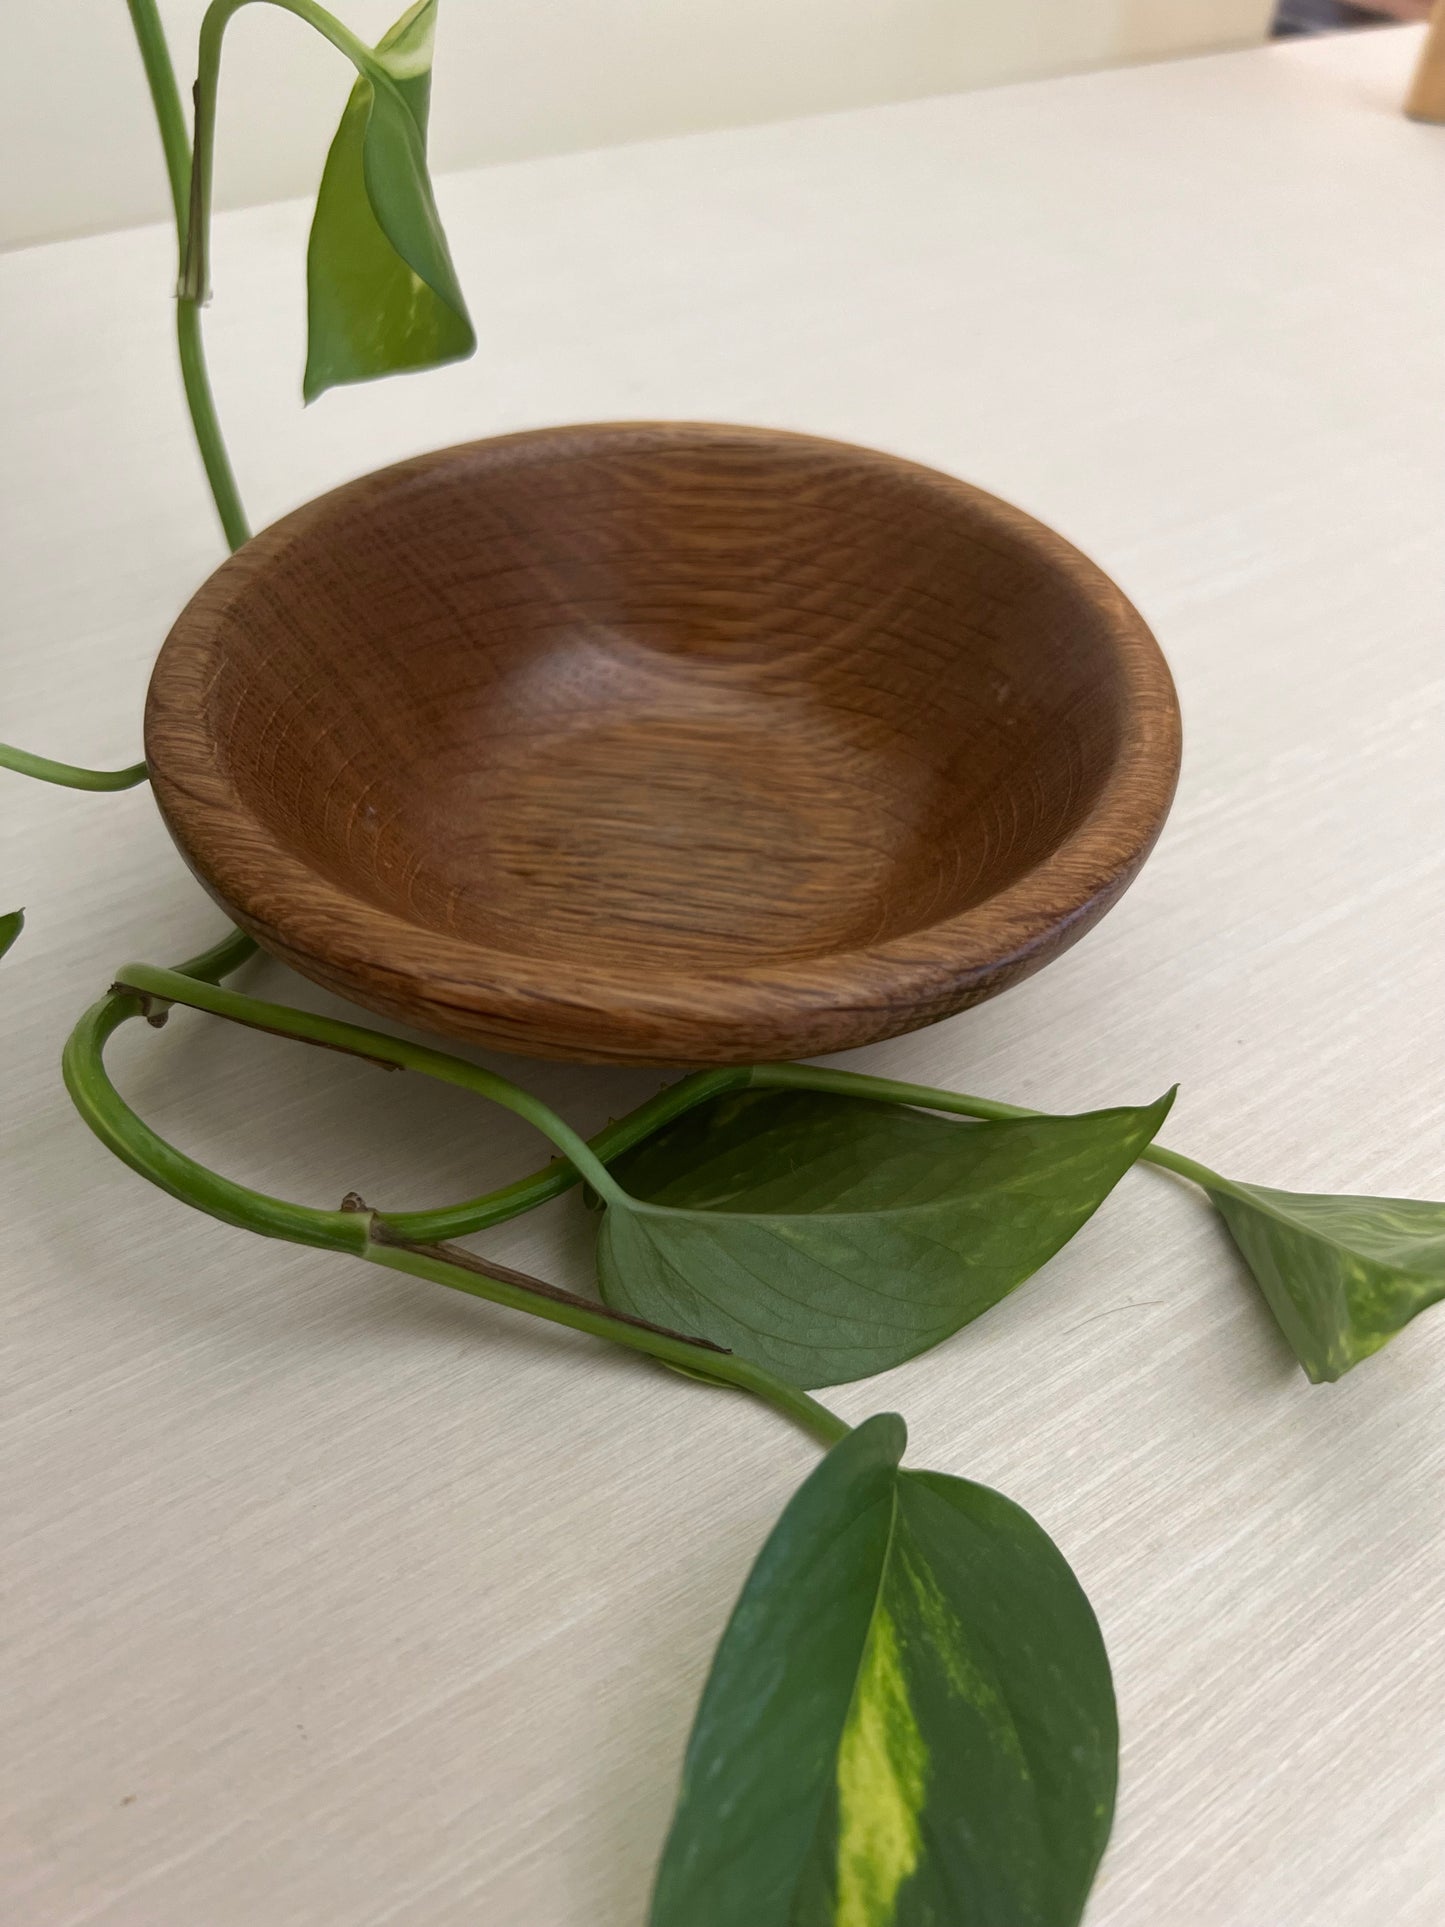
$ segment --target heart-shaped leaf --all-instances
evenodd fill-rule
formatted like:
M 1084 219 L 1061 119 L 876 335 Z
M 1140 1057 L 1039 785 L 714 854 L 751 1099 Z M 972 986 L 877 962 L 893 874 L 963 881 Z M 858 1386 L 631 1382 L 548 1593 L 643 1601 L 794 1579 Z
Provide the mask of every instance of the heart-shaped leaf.
M 687 1749 L 680 1798 L 657 1878 L 650 1927 L 1071 1927 L 1078 1921 L 1110 1829 L 1117 1773 L 1117 1719 L 1108 1661 L 1093 1611 L 1061 1554 L 1030 1516 L 994 1491 L 950 1476 L 899 1469 L 907 1431 L 898 1416 L 871 1418 L 830 1451 L 787 1507 L 752 1570 L 717 1652 Z
M 981 1123 L 958 1122 L 895 1105 L 805 1091 L 747 1091 L 687 1113 L 620 1159 L 611 1170 L 629 1197 L 608 1205 L 599 1233 L 598 1268 L 603 1297 L 615 1308 L 712 1340 L 806 1387 L 845 1382 L 889 1368 L 940 1342 L 1021 1284 L 1072 1237 L 1153 1138 L 1172 1102 L 1172 1093 L 1148 1107 Z
M 436 208 L 426 162 L 426 133 L 437 0 L 420 0 L 380 40 L 374 52 L 382 73 L 357 80 L 330 150 L 319 190 L 308 250 L 308 354 L 303 389 L 308 402 L 332 386 L 440 364 L 469 356 L 477 344 Z
M 1445 1299 L 1445 1204 L 1414 1200 L 1304 1194 L 1224 1181 L 1207 1188 L 1309 1378 L 1316 1383 L 1335 1380 L 1387 1342 L 1420 1312 Z
M 24 927 L 24 913 L 22 909 L 0 916 L 0 957 L 3 957 L 18 938 Z

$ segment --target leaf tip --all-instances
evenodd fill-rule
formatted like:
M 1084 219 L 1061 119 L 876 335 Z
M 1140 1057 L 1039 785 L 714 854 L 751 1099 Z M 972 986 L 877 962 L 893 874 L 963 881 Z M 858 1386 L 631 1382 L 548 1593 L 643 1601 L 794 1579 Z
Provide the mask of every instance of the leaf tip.
M 848 1436 L 857 1439 L 866 1439 L 877 1444 L 882 1454 L 896 1463 L 901 1461 L 908 1443 L 907 1423 L 899 1413 L 883 1412 L 874 1415 L 858 1424 Z

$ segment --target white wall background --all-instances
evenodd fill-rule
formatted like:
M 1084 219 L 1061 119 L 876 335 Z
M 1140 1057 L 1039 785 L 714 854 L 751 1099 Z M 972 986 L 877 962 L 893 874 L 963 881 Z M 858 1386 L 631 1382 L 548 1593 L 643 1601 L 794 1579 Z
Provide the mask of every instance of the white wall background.
M 1035 75 L 1244 44 L 1264 37 L 1273 0 L 444 0 L 439 37 L 433 154 L 440 169 L 975 87 Z M 0 29 L 11 54 L 0 76 L 0 247 L 163 219 L 169 206 L 124 0 L 0 0 Z M 230 27 L 222 104 L 218 201 L 231 206 L 309 192 L 350 82 L 346 64 L 301 22 L 260 5 L 245 8 Z M 161 0 L 184 90 L 188 89 L 204 0 Z M 403 0 L 335 0 L 335 10 L 357 31 L 374 40 L 403 8 Z

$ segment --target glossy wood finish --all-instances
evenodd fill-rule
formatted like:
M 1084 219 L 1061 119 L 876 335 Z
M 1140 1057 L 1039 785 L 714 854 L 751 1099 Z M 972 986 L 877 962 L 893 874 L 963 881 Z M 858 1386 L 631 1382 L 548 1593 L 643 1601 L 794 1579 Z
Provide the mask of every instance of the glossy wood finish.
M 344 486 L 266 530 L 203 585 L 167 639 L 151 681 L 145 741 L 159 807 L 196 874 L 265 948 L 355 1002 L 427 1028 L 522 1052 L 608 1061 L 699 1063 L 821 1054 L 914 1028 L 994 994 L 1075 942 L 1132 880 L 1162 825 L 1177 775 L 1180 724 L 1169 672 L 1139 615 L 1092 563 L 1030 518 L 966 484 L 872 451 L 762 430 L 643 423 L 540 431 L 434 453 Z

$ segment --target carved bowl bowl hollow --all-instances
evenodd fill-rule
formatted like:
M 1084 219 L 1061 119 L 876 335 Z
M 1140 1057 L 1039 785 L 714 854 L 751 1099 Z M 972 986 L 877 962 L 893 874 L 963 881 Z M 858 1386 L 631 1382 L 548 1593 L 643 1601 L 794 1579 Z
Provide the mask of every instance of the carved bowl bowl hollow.
M 1026 514 L 949 476 L 862 448 L 767 430 L 679 424 L 620 424 L 541 430 L 447 449 L 371 474 L 312 502 L 258 535 L 202 585 L 164 643 L 149 687 L 145 748 L 159 807 L 183 855 L 216 900 L 270 952 L 343 997 L 411 1025 L 528 1055 L 676 1065 L 771 1060 L 837 1051 L 928 1024 L 1001 991 L 1068 948 L 1120 897 L 1157 839 L 1177 780 L 1181 728 L 1170 672 L 1139 613 L 1083 554 Z

